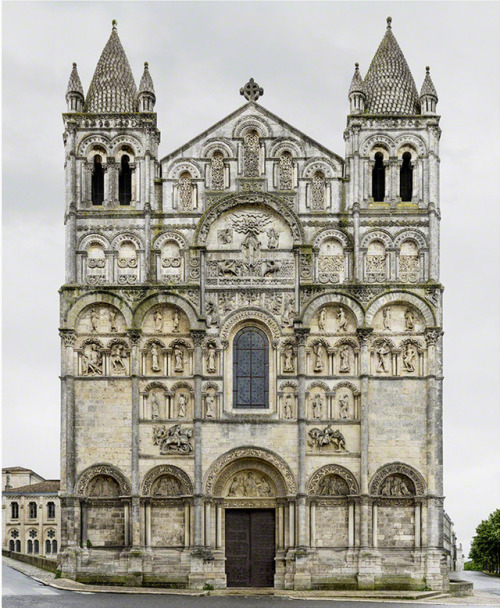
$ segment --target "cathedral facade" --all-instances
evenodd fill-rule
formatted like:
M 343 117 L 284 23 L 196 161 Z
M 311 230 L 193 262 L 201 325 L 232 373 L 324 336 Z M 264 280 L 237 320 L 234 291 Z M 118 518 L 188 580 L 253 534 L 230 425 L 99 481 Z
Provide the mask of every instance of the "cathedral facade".
M 259 586 L 292 589 L 446 588 L 448 583 L 443 552 L 442 421 L 442 287 L 439 281 L 439 118 L 436 114 L 437 95 L 427 69 L 420 95 L 388 19 L 387 30 L 363 80 L 357 64 L 349 91 L 345 158 L 333 153 L 259 104 L 263 89 L 252 79 L 240 90 L 246 103 L 177 150 L 160 159 L 154 88 L 147 63 L 138 90 L 114 23 L 86 96 L 74 64 L 66 96 L 64 143 L 66 156 L 66 283 L 61 289 L 62 389 L 61 574 L 81 581 L 204 588 Z

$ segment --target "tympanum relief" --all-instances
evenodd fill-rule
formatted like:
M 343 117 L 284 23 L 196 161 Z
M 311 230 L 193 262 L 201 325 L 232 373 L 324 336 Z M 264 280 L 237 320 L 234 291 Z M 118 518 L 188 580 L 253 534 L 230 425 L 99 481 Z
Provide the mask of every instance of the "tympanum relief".
M 391 334 L 422 333 L 425 328 L 425 324 L 420 312 L 410 305 L 406 305 L 402 303 L 398 303 L 385 306 L 375 315 L 373 322 L 374 331 L 387 334 Z
M 180 482 L 174 477 L 170 475 L 162 475 L 155 481 L 152 487 L 151 495 L 155 497 L 170 496 L 177 496 L 182 494 L 182 490 Z
M 155 307 L 147 313 L 144 319 L 142 328 L 144 335 L 173 334 L 171 335 L 189 334 L 189 322 L 187 317 L 184 312 L 174 305 L 160 305 Z
M 271 497 L 275 495 L 273 484 L 264 474 L 250 470 L 251 471 L 242 471 L 232 477 L 227 490 L 227 497 L 247 497 L 251 498 L 264 497 Z
M 344 306 L 340 305 L 329 305 L 321 308 L 315 316 L 313 320 L 311 328 L 312 332 L 317 332 L 341 336 L 349 334 L 353 334 L 356 330 L 356 320 L 352 312 Z
M 85 309 L 81 314 L 78 321 L 76 329 L 78 334 L 110 334 L 123 333 L 126 328 L 125 319 L 118 309 L 112 306 L 97 304 L 93 304 Z
M 380 488 L 380 496 L 414 496 L 416 493 L 413 482 L 407 477 L 404 475 L 393 474 L 395 475 L 390 475 L 385 479 Z
M 118 483 L 111 477 L 103 475 L 98 475 L 91 480 L 88 487 L 88 495 L 91 497 L 101 498 L 118 497 L 120 492 Z
M 339 475 L 331 474 L 323 477 L 319 483 L 317 489 L 317 494 L 320 496 L 345 496 L 349 494 L 349 489 L 347 483 Z

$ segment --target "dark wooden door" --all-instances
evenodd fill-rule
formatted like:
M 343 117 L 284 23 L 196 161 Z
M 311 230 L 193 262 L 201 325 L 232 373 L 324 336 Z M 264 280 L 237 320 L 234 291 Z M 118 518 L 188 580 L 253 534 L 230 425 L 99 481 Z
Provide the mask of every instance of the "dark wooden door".
M 256 509 L 248 510 L 232 509 L 225 512 L 225 521 L 226 571 L 228 587 L 274 587 L 275 555 L 275 512 L 271 509 Z

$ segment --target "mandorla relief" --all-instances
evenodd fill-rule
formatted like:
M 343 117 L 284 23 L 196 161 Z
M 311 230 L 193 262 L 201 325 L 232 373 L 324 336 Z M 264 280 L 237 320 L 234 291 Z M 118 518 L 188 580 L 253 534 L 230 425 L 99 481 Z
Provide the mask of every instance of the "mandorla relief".
M 269 481 L 265 475 L 252 471 L 242 471 L 233 477 L 229 486 L 227 496 L 230 497 L 270 497 L 274 495 L 272 487 Z
M 387 477 L 384 481 L 380 489 L 380 495 L 385 496 L 411 496 L 416 494 L 412 481 L 405 476 L 396 474 Z
M 317 494 L 321 496 L 345 496 L 349 494 L 349 489 L 347 483 L 339 475 L 331 474 L 332 475 L 327 475 L 322 478 L 318 485 Z

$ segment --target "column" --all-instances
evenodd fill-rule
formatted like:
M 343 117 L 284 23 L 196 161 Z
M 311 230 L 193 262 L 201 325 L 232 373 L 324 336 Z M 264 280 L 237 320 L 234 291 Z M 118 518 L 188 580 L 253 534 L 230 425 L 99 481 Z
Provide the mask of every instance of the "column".
M 354 503 L 350 501 L 348 508 L 348 544 L 349 548 L 353 548 L 354 546 Z
M 295 331 L 297 343 L 297 349 L 298 411 L 298 422 L 297 426 L 298 430 L 298 483 L 297 528 L 298 534 L 297 545 L 304 548 L 307 544 L 306 507 L 306 473 L 305 469 L 306 449 L 306 414 L 305 391 L 306 366 L 305 351 L 306 340 L 309 334 L 309 329 L 301 328 L 296 328 Z
M 146 547 L 151 547 L 151 504 L 149 501 L 145 506 L 145 543 Z
M 360 239 L 359 235 L 360 231 L 360 207 L 359 203 L 353 204 L 353 228 L 354 250 L 354 281 L 361 281 L 362 279 L 361 269 L 360 246 Z
M 126 543 L 138 548 L 141 544 L 140 508 L 139 467 L 139 429 L 140 407 L 139 376 L 139 343 L 142 333 L 138 330 L 129 331 L 129 336 L 131 343 L 131 370 L 132 396 L 131 429 L 132 433 L 131 456 L 131 483 L 132 487 L 131 520 L 131 543 Z
M 433 281 L 439 281 L 439 218 L 438 213 L 434 204 L 429 204 L 429 279 Z
M 223 506 L 219 502 L 216 506 L 216 548 L 219 549 L 222 547 L 222 528 Z
M 152 274 L 151 251 L 151 205 L 147 202 L 144 207 L 145 213 L 145 251 L 144 280 L 149 281 L 155 280 Z
M 194 350 L 193 354 L 194 360 L 194 445 L 194 474 L 195 478 L 194 489 L 194 545 L 198 547 L 202 547 L 202 538 L 203 530 L 202 525 L 203 515 L 202 511 L 203 507 L 202 468 L 202 364 L 202 345 L 205 334 L 203 330 L 191 330 L 191 334 L 194 344 Z
M 289 529 L 288 528 L 289 540 L 289 547 L 291 548 L 295 546 L 295 520 L 294 503 L 289 501 L 288 508 L 289 515 L 288 519 Z
M 415 506 L 415 548 L 420 548 L 421 544 L 421 507 L 420 503 L 416 503 Z
M 285 547 L 284 536 L 284 508 L 282 504 L 279 504 L 277 509 L 278 517 L 278 537 L 277 548 L 280 549 Z
M 372 503 L 372 544 L 375 549 L 378 545 L 378 507 L 376 503 Z
M 124 546 L 127 547 L 130 545 L 130 511 L 129 504 L 127 503 L 125 504 L 124 505 Z
M 316 503 L 311 502 L 310 507 L 310 544 L 311 548 L 316 547 Z
M 364 547 L 368 546 L 368 518 L 369 514 L 368 493 L 368 460 L 369 438 L 368 407 L 368 401 L 367 397 L 368 389 L 369 360 L 368 343 L 369 337 L 373 330 L 370 328 L 358 328 L 357 332 L 360 342 L 360 379 L 361 383 L 360 400 L 360 418 L 361 452 L 360 456 L 361 470 L 361 519 L 360 523 L 361 531 L 360 536 L 361 546 Z
M 82 547 L 87 548 L 88 532 L 88 506 L 83 500 L 80 504 L 81 512 L 81 537 Z

